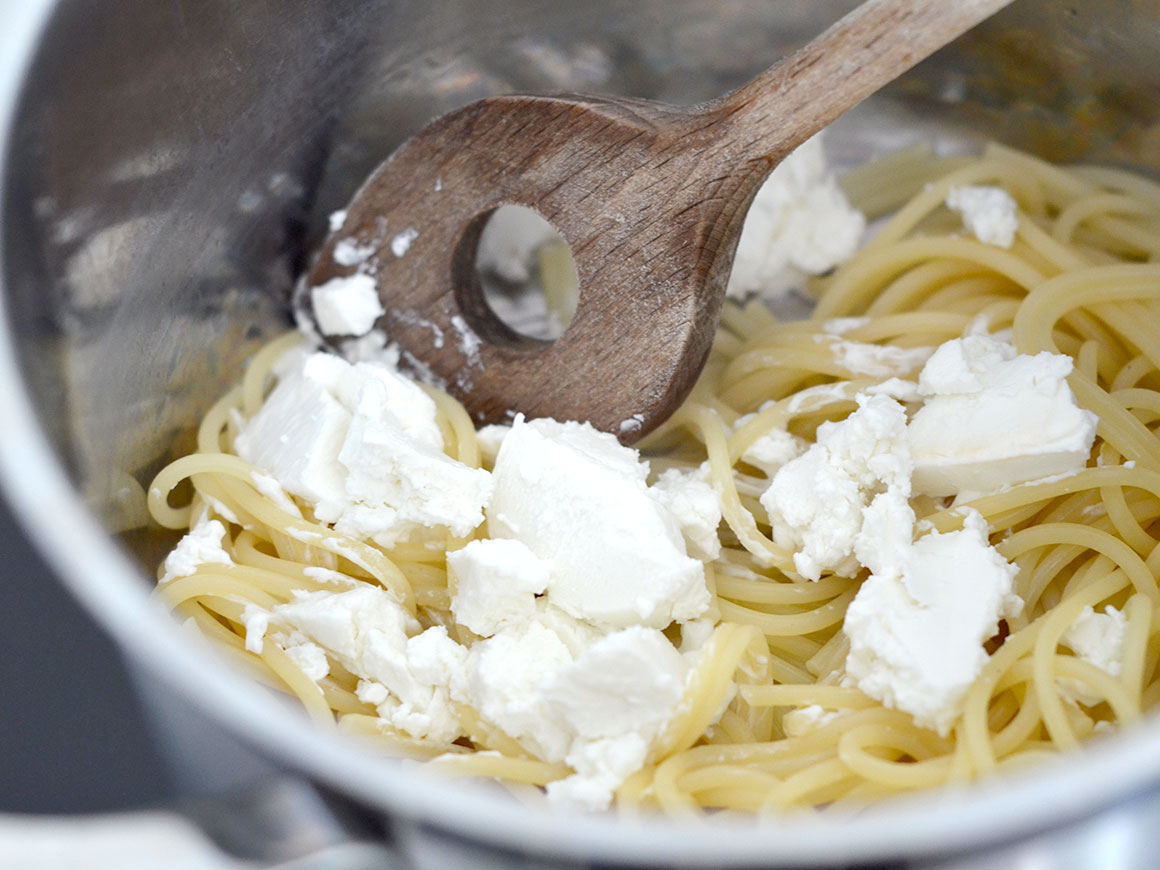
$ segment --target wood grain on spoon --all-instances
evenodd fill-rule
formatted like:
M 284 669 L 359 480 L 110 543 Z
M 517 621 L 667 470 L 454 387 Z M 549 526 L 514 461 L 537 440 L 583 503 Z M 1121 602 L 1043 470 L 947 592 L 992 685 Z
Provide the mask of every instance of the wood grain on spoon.
M 343 238 L 373 245 L 375 253 L 357 268 L 374 275 L 385 310 L 379 325 L 402 350 L 405 365 L 437 376 L 479 422 L 507 422 L 513 412 L 587 421 L 631 443 L 667 418 L 688 394 L 705 362 L 717 326 L 725 286 L 746 211 L 768 173 L 795 147 L 857 103 L 1012 0 L 869 0 L 810 43 L 727 96 L 688 109 L 635 99 L 581 96 L 509 96 L 484 99 L 440 118 L 399 148 L 371 175 L 349 205 L 344 226 L 327 240 L 307 278 L 310 287 L 357 270 L 333 261 L 334 246 Z M 509 203 L 534 209 L 553 225 L 572 249 L 581 294 L 573 321 L 560 338 L 551 343 L 518 334 L 498 319 L 485 302 L 474 265 L 480 231 L 495 208 Z

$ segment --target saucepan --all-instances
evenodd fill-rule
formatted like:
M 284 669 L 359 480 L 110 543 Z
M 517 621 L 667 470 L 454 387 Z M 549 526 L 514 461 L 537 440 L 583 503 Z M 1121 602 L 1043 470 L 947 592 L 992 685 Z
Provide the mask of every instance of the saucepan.
M 316 787 L 368 823 L 360 836 L 386 838 L 415 866 L 664 866 L 705 867 L 899 865 L 987 866 L 1001 854 L 1063 866 L 1064 847 L 1079 862 L 1099 853 L 1102 866 L 1142 866 L 1153 855 L 1160 801 L 1160 723 L 1153 721 L 1069 757 L 998 781 L 898 802 L 855 817 L 681 820 L 612 818 L 547 812 L 481 787 L 437 780 L 312 727 L 304 716 L 233 671 L 166 614 L 150 597 L 156 563 L 172 540 L 150 530 L 141 491 L 161 464 L 189 447 L 198 416 L 239 376 L 248 355 L 288 325 L 291 287 L 327 222 L 384 154 L 427 120 L 476 98 L 507 92 L 601 91 L 685 103 L 723 93 L 810 37 L 855 4 L 833 0 L 590 0 L 574 3 L 521 0 L 287 0 L 277 3 L 216 0 L 18 0 L 2 7 L 0 66 L 0 477 L 27 530 L 65 582 L 144 674 L 145 694 L 173 740 L 175 757 L 194 758 L 202 781 L 239 768 L 240 753 Z M 929 60 L 838 123 L 826 139 L 831 159 L 840 168 L 921 140 L 947 151 L 994 139 L 1058 160 L 1094 160 L 1160 172 L 1160 3 L 1143 0 L 1021 0 Z M 184 732 L 197 732 L 201 749 L 178 745 Z

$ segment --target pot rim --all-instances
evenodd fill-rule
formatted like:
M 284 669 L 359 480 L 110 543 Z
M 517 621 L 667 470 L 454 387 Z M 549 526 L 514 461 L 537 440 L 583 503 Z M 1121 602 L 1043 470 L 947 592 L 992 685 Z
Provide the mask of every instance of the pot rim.
M 808 866 L 975 850 L 1070 822 L 1160 785 L 1160 743 L 1154 722 L 1098 742 L 1076 756 L 952 791 L 925 792 L 890 802 L 857 817 L 827 818 L 801 812 L 759 822 L 635 819 L 536 812 L 487 794 L 484 788 L 417 775 L 393 760 L 377 757 L 336 733 L 324 733 L 281 700 L 261 690 L 185 632 L 149 594 L 149 582 L 98 523 L 67 478 L 42 429 L 22 381 L 6 305 L 7 258 L 0 247 L 0 420 L 6 421 L 0 445 L 0 488 L 12 503 L 22 527 L 64 583 L 127 653 L 256 749 L 386 813 L 510 851 L 548 856 L 632 863 L 767 865 L 775 859 Z M 0 174 L 7 171 L 13 124 L 27 71 L 56 0 L 22 0 L 5 9 L 6 35 L 0 35 Z M 0 240 L 8 194 L 0 193 Z

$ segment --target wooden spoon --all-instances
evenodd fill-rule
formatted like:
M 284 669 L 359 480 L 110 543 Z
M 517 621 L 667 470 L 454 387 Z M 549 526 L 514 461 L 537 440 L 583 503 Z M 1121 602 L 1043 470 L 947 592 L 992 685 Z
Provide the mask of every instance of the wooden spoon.
M 386 313 L 377 324 L 400 346 L 404 365 L 435 377 L 465 404 L 478 423 L 509 421 L 513 413 L 588 421 L 630 443 L 666 419 L 687 396 L 709 353 L 744 216 L 762 181 L 791 150 L 861 100 L 1012 0 L 868 0 L 810 43 L 727 96 L 687 109 L 627 98 L 583 96 L 508 96 L 483 99 L 438 119 L 404 144 L 374 171 L 348 206 L 345 224 L 327 239 L 306 280 L 310 287 L 359 270 L 373 276 Z M 515 333 L 493 313 L 484 299 L 475 267 L 476 244 L 489 215 L 503 203 L 533 208 L 557 229 L 573 253 L 581 292 L 573 321 L 553 343 Z M 335 259 L 336 244 L 350 238 L 374 253 L 354 267 L 348 255 Z

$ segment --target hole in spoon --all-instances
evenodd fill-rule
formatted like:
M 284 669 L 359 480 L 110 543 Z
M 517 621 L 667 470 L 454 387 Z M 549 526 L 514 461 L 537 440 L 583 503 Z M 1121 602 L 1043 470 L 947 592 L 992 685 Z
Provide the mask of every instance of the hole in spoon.
M 549 342 L 559 338 L 567 328 L 575 313 L 578 294 L 577 272 L 570 250 L 558 232 L 538 213 L 522 206 L 502 205 L 488 217 L 480 235 L 475 257 L 475 269 L 488 307 L 508 328 L 525 337 Z

